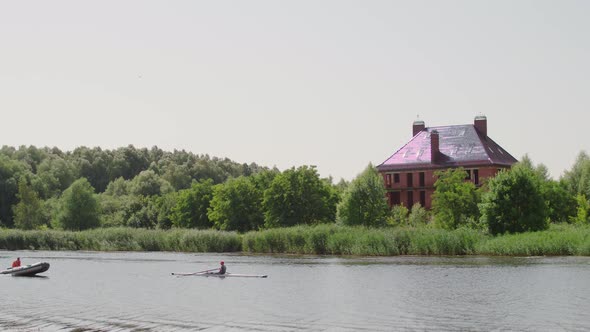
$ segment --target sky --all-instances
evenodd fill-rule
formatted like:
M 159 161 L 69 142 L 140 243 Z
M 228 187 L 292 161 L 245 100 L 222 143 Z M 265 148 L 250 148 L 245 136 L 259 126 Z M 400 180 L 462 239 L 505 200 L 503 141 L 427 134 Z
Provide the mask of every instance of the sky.
M 56 147 L 68 152 L 80 146 L 113 149 L 131 144 L 139 148 L 157 146 L 168 151 L 183 150 L 281 169 L 314 164 L 321 176 L 352 180 L 370 163 L 377 166 L 412 138 L 412 122 L 418 118 L 428 127 L 473 123 L 475 115 L 487 116 L 489 136 L 519 160 L 527 154 L 535 164 L 544 164 L 555 179 L 571 168 L 580 151 L 590 152 L 588 129 L 590 122 L 590 1 L 357 1 L 335 0 L 251 1 L 109 1 L 10 1 L 0 0 L 0 145 L 16 146 L 27 145 Z

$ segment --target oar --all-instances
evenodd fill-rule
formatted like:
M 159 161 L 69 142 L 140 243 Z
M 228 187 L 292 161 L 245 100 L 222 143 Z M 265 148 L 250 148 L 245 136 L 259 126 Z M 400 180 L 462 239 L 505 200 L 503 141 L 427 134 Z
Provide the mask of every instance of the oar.
M 189 274 L 178 274 L 172 273 L 172 275 L 180 275 L 185 276 L 198 274 L 203 273 L 214 271 L 216 271 L 220 269 L 218 268 L 214 269 L 207 270 L 196 272 Z
M 195 274 L 204 273 L 213 271 L 217 271 L 220 269 L 218 268 L 214 268 L 216 269 L 212 269 L 198 272 L 192 273 Z

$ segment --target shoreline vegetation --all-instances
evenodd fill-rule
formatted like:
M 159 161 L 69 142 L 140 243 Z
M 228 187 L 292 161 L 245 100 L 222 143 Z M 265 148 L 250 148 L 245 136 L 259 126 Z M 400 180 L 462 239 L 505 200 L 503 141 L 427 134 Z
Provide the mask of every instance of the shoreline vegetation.
M 66 153 L 56 148 L 14 147 L 3 146 L 0 150 L 0 250 L 174 251 L 179 252 L 236 252 L 258 254 L 290 254 L 384 256 L 409 255 L 499 255 L 503 256 L 590 255 L 590 156 L 581 152 L 572 168 L 557 180 L 551 179 L 544 164 L 536 165 L 525 155 L 521 161 L 476 186 L 463 168 L 452 168 L 435 172 L 431 204 L 422 203 L 410 204 L 412 195 L 404 204 L 391 205 L 382 174 L 370 163 L 354 180 L 335 183 L 332 178 L 321 178 L 315 166 L 301 166 L 280 170 L 182 151 L 167 152 L 156 147 L 137 149 L 131 145 L 113 150 L 82 147 Z M 418 175 L 407 171 L 407 176 L 413 178 Z M 428 189 L 420 185 L 415 191 Z
M 468 228 L 448 230 L 438 228 L 420 227 L 372 228 L 356 226 L 345 226 L 330 224 L 312 226 L 299 226 L 269 229 L 244 233 L 210 230 L 177 229 L 167 230 L 156 230 L 129 228 L 105 228 L 80 231 L 0 229 L 0 250 L 54 250 L 75 251 L 79 250 L 100 251 L 134 251 L 211 252 L 237 252 L 257 254 L 301 254 L 324 255 L 390 256 L 405 255 L 476 255 L 499 256 L 590 256 L 590 226 L 586 225 L 552 224 L 547 230 L 542 231 L 492 236 L 484 232 Z

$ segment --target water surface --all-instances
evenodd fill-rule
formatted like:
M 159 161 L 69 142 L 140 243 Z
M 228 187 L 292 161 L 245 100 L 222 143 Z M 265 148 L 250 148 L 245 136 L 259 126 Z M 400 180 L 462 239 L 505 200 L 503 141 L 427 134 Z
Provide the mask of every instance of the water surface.
M 7 266 L 19 255 L 25 264 L 44 260 L 51 264 L 50 270 L 36 278 L 0 276 L 0 330 L 15 331 L 286 331 L 478 331 L 501 330 L 536 331 L 590 331 L 590 257 L 514 258 L 467 257 L 413 257 L 355 258 L 306 256 L 259 256 L 177 253 L 0 251 L 0 264 Z M 175 277 L 170 272 L 193 272 L 217 267 L 220 260 L 226 261 L 228 272 L 252 274 L 268 274 L 269 278 L 233 278 Z

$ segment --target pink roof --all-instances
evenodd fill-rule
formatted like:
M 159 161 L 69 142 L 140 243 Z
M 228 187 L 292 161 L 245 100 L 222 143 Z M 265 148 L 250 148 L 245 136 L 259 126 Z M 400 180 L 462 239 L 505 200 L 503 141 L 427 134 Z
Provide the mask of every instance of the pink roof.
M 482 134 L 472 125 L 456 125 L 452 126 L 432 127 L 424 129 L 414 136 L 410 141 L 377 167 L 379 171 L 438 168 L 455 167 L 467 167 L 492 165 L 509 166 L 517 162 L 515 158 L 490 138 Z M 431 162 L 431 141 L 430 136 L 433 129 L 439 133 L 439 146 L 440 154 L 435 163 Z

